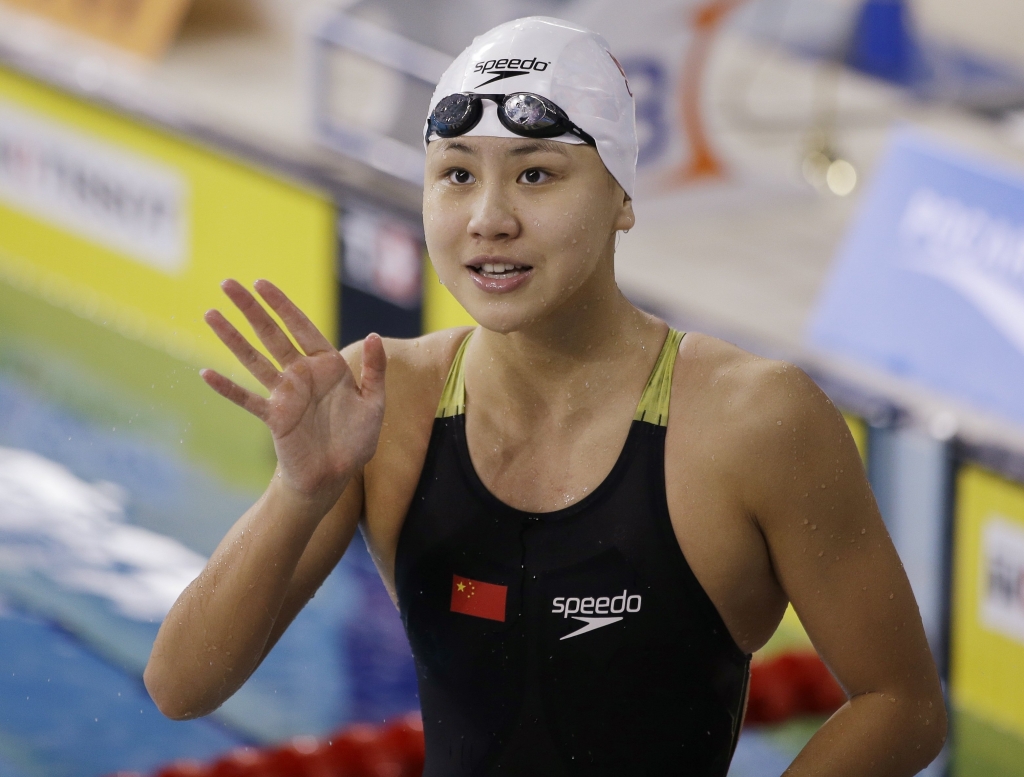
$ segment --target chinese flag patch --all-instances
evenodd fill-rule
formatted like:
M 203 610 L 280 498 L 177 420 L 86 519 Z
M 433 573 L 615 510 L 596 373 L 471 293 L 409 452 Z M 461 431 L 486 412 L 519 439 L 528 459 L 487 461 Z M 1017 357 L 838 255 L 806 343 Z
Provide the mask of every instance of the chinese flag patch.
M 503 622 L 505 621 L 507 586 L 493 584 L 453 575 L 453 581 L 450 611 L 463 614 Z

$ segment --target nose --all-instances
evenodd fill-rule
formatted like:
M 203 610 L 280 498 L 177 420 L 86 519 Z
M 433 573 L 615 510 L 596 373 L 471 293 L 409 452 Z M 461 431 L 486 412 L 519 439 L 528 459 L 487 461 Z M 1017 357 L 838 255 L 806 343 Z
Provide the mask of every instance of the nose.
M 470 219 L 466 229 L 472 238 L 489 241 L 501 241 L 515 238 L 520 232 L 519 220 L 505 187 L 499 181 L 491 181 L 480 186 Z

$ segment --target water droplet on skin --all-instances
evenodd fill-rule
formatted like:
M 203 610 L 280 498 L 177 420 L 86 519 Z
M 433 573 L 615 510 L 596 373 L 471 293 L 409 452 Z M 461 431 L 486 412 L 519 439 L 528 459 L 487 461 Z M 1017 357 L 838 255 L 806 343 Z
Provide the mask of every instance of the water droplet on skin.
M 889 599 L 892 600 L 894 599 L 894 594 L 892 593 L 890 593 Z
M 861 533 L 862 535 L 866 534 L 866 528 L 862 528 Z

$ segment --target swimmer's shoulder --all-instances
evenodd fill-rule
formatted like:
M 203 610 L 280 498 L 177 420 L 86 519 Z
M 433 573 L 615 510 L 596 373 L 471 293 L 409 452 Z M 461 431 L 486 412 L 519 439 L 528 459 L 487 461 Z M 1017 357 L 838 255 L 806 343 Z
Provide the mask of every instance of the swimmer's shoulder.
M 426 414 L 432 419 L 450 368 L 460 345 L 473 327 L 460 327 L 431 333 L 415 338 L 382 338 L 387 358 L 386 387 L 386 414 L 391 415 L 393 411 L 416 415 Z M 342 351 L 358 382 L 362 361 L 362 341 L 357 341 L 345 347 Z
M 793 468 L 821 459 L 855 455 L 855 448 L 843 417 L 829 398 L 804 370 L 788 362 L 760 357 L 720 339 L 693 332 L 683 339 L 674 373 L 670 425 L 671 432 L 673 416 L 679 416 L 676 435 L 678 440 L 699 441 L 722 467 L 730 468 L 737 481 L 773 480 L 792 473 Z
M 739 395 L 756 388 L 766 380 L 773 367 L 781 367 L 785 363 L 772 361 L 748 352 L 724 340 L 699 332 L 688 332 L 681 342 L 673 378 L 673 386 L 684 389 L 688 393 L 696 390 L 701 397 L 713 402 L 726 401 L 735 401 Z
M 791 431 L 794 424 L 806 427 L 818 423 L 832 424 L 837 413 L 827 396 L 802 369 L 786 361 L 761 357 L 718 338 L 695 332 L 686 335 L 681 344 L 673 378 L 672 412 L 691 405 L 706 419 L 713 420 L 721 432 L 750 444 L 775 435 L 778 427 L 785 426 Z

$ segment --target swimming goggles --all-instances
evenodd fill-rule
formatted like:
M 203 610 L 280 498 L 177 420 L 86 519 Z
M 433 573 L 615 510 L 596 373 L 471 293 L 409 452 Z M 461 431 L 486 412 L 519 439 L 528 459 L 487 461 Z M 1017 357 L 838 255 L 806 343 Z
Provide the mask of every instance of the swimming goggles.
M 441 138 L 457 137 L 470 131 L 478 124 L 483 115 L 482 101 L 486 99 L 496 103 L 498 119 L 505 128 L 518 135 L 529 138 L 551 138 L 566 134 L 572 134 L 588 144 L 597 147 L 594 138 L 572 122 L 562 109 L 546 98 L 530 92 L 519 92 L 505 95 L 499 94 L 456 93 L 446 96 L 438 102 L 428 119 L 425 137 L 428 143 L 431 135 L 435 134 Z

